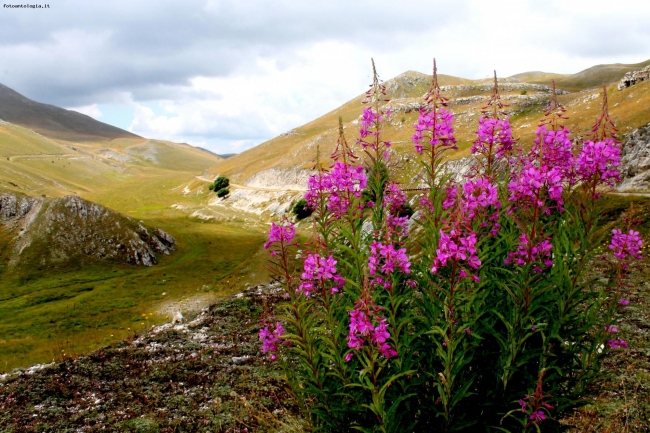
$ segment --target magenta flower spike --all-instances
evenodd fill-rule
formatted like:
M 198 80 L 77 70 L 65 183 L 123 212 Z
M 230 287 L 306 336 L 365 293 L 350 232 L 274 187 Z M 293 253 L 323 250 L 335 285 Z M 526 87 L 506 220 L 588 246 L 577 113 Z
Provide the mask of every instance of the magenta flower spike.
M 643 242 L 638 231 L 631 230 L 626 234 L 622 233 L 622 231 L 617 229 L 612 229 L 612 240 L 608 248 L 613 251 L 615 256 L 622 260 L 625 260 L 630 257 L 636 258 L 637 260 L 641 260 L 642 256 L 640 251 L 643 245 Z
M 269 249 L 274 243 L 289 244 L 294 239 L 296 231 L 293 223 L 290 223 L 282 225 L 277 225 L 272 222 L 268 240 L 264 245 L 264 249 Z

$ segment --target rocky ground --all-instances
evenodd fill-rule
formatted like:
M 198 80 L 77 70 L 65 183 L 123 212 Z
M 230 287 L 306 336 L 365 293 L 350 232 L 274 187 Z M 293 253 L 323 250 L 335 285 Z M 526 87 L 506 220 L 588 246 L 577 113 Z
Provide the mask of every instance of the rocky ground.
M 163 325 L 111 347 L 105 347 L 89 355 L 70 359 L 65 357 L 59 362 L 31 368 L 0 376 L 0 431 L 5 432 L 214 432 L 301 431 L 295 408 L 284 389 L 279 366 L 271 362 L 261 353 L 258 341 L 259 319 L 263 309 L 263 302 L 274 302 L 277 298 L 273 291 L 252 288 L 237 296 L 205 310 L 188 323 Z

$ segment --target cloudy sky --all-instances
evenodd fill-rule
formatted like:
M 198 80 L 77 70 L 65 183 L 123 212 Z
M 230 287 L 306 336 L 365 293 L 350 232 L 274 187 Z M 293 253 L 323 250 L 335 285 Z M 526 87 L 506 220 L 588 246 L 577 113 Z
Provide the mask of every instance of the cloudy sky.
M 185 142 L 221 153 L 240 152 L 324 114 L 366 90 L 371 75 L 370 58 L 374 56 L 380 76 L 385 80 L 410 69 L 429 73 L 434 55 L 441 73 L 470 78 L 485 78 L 495 69 L 501 77 L 534 70 L 570 74 L 601 63 L 636 63 L 650 58 L 650 2 L 643 0 L 620 2 L 593 0 L 500 0 L 491 2 L 483 0 L 374 0 L 127 0 L 44 0 L 45 4 L 28 0 L 32 4 L 50 5 L 48 9 L 0 9 L 0 82 L 35 100 L 75 110 L 146 137 Z

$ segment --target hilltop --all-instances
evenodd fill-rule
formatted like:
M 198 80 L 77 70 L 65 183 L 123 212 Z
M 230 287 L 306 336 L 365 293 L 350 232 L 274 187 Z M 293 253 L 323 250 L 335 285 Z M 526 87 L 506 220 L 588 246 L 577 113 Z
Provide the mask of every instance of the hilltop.
M 604 85 L 609 85 L 621 79 L 626 73 L 641 69 L 650 64 L 650 59 L 643 62 L 632 64 L 613 64 L 597 65 L 574 74 L 557 74 L 541 72 L 529 72 L 515 75 L 512 77 L 524 82 L 534 83 L 546 85 L 550 85 L 552 80 L 555 80 L 557 86 L 562 89 L 573 92 L 580 91 Z

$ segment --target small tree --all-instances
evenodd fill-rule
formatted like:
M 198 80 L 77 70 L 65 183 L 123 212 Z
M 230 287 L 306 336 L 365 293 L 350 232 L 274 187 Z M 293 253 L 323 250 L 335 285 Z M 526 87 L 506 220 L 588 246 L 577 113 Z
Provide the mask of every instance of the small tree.
M 227 188 L 222 188 L 217 191 L 217 196 L 220 198 L 224 197 L 229 194 L 229 189 Z
M 229 180 L 227 177 L 223 176 L 218 176 L 213 183 L 213 184 L 210 185 L 209 189 L 214 191 L 218 193 L 223 189 L 228 188 L 229 184 Z

